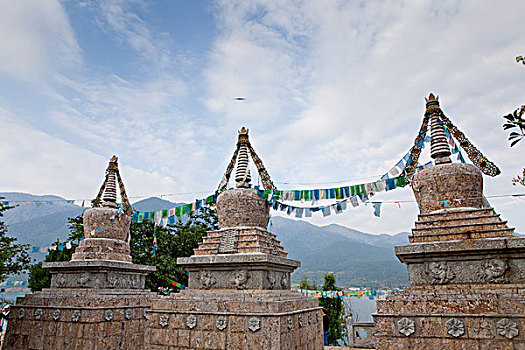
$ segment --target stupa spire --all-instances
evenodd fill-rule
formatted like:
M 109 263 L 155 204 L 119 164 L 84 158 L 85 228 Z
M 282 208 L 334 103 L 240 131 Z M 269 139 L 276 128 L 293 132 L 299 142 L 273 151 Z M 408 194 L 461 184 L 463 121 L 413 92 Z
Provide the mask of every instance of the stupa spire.
M 127 215 L 132 215 L 132 208 L 127 197 L 118 167 L 118 157 L 113 155 L 106 170 L 105 179 L 101 187 L 97 196 L 93 202 L 93 207 L 117 208 L 117 183 L 118 183 L 124 211 Z
M 237 160 L 237 166 L 235 180 L 237 184 L 236 187 L 239 188 L 250 188 L 251 186 L 250 182 L 251 178 L 249 166 L 249 162 L 248 149 L 247 144 L 249 144 L 248 135 L 248 129 L 243 127 L 239 132 L 239 141 L 238 139 L 239 147 L 239 152 Z
M 423 145 L 424 138 L 427 132 L 429 121 L 431 126 L 431 156 L 435 161 L 436 165 L 451 163 L 450 158 L 451 153 L 445 133 L 445 127 L 449 130 L 451 135 L 458 141 L 460 146 L 466 151 L 468 157 L 477 168 L 483 173 L 490 176 L 498 176 L 501 172 L 497 166 L 486 158 L 450 120 L 443 112 L 440 107 L 438 98 L 431 93 L 428 98 L 425 98 L 426 102 L 426 110 L 420 130 L 415 140 L 410 152 L 410 162 L 406 167 L 405 173 L 410 179 L 416 171 L 417 164 Z
M 272 181 L 261 160 L 255 152 L 249 140 L 247 128 L 242 127 L 238 134 L 238 140 L 236 148 L 231 160 L 221 181 L 218 188 L 219 191 L 227 189 L 228 183 L 232 172 L 236 165 L 237 166 L 235 178 L 237 188 L 249 188 L 250 186 L 251 177 L 249 167 L 249 155 L 250 155 L 258 171 L 263 187 L 267 190 L 276 190 L 276 188 Z
M 431 92 L 428 99 L 426 97 L 426 114 L 429 114 L 430 118 L 431 132 L 431 158 L 435 159 L 436 164 L 440 164 L 451 163 L 450 157 L 451 153 L 447 140 L 443 123 L 440 118 L 441 110 L 439 106 L 439 97 L 434 96 Z

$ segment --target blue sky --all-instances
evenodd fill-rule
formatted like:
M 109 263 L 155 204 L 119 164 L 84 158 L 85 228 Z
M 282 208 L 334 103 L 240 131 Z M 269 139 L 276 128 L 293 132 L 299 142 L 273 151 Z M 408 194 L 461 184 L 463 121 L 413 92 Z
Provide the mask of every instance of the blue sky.
M 524 192 L 510 183 L 523 166 L 523 144 L 510 150 L 501 117 L 525 102 L 523 87 L 525 68 L 514 61 L 514 56 L 524 53 L 525 25 L 521 17 L 525 9 L 523 1 L 490 2 L 486 1 L 178 1 L 116 0 L 112 1 L 0 0 L 0 124 L 3 132 L 0 141 L 0 190 L 59 195 L 71 199 L 92 198 L 98 190 L 107 161 L 113 153 L 118 155 L 130 197 L 177 193 L 193 193 L 165 198 L 174 201 L 188 201 L 215 191 L 234 149 L 238 128 L 248 126 L 253 144 L 279 188 L 314 188 L 371 181 L 392 167 L 411 146 L 424 113 L 424 98 L 431 92 L 439 93 L 443 110 L 487 157 L 499 165 L 503 173 L 497 178 L 485 178 L 486 196 Z M 410 230 L 417 215 L 416 204 L 383 205 L 381 219 L 372 216 L 373 208 L 362 206 L 325 219 L 317 217 L 308 220 L 316 224 L 337 223 L 372 233 L 392 233 Z M 525 233 L 524 199 L 493 199 L 491 204 L 520 232 Z M 413 200 L 413 194 L 407 188 L 375 196 L 377 200 Z M 238 96 L 246 97 L 246 101 L 235 101 Z

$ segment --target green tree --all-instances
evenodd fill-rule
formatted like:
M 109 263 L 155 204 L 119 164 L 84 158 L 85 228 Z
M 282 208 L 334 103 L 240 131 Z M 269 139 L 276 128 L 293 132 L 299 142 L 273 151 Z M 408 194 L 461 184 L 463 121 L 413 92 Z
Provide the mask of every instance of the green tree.
M 42 262 L 32 265 L 29 269 L 29 274 L 28 285 L 32 292 L 38 291 L 44 288 L 49 288 L 51 281 L 51 276 L 48 270 L 42 268 Z M 49 250 L 44 260 L 46 262 L 52 262 L 69 261 L 71 258 L 78 244 L 72 243 L 69 249 L 65 246 L 65 242 L 61 242 L 59 239 L 52 245 L 58 248 L 54 250 Z M 71 242 L 80 240 L 83 236 L 82 216 L 80 215 L 76 217 L 68 219 L 68 227 L 70 231 L 67 241 Z M 58 249 L 60 246 L 62 250 Z
M 169 292 L 177 289 L 169 283 L 169 278 L 187 286 L 188 278 L 184 269 L 177 266 L 176 261 L 178 257 L 187 257 L 193 255 L 193 249 L 197 247 L 206 231 L 218 229 L 218 221 L 216 211 L 206 207 L 197 212 L 189 213 L 187 222 L 178 221 L 173 225 L 165 227 L 158 227 L 154 228 L 154 224 L 150 222 L 136 223 L 132 223 L 131 234 L 131 248 L 133 263 L 151 265 L 156 266 L 156 271 L 146 277 L 146 287 L 153 291 L 163 290 Z M 157 240 L 157 249 L 155 254 L 153 254 L 153 236 L 154 230 Z
M 503 129 L 506 130 L 512 129 L 509 135 L 508 139 L 510 143 L 510 147 L 513 147 L 515 145 L 525 137 L 525 120 L 524 116 L 525 112 L 525 105 L 520 106 L 522 107 L 516 109 L 514 112 L 504 116 L 505 122 L 503 125 Z M 519 175 L 515 178 L 512 181 L 514 185 L 519 184 L 525 187 L 525 168 L 524 168 L 521 176 Z M 517 56 L 515 61 L 520 62 L 525 65 L 525 58 L 521 56 Z
M 322 297 L 319 301 L 319 305 L 325 308 L 329 317 L 329 326 L 328 341 L 329 345 L 338 345 L 338 341 L 341 340 L 346 344 L 346 329 L 344 315 L 344 303 L 342 299 L 338 297 L 328 298 L 330 297 Z M 336 279 L 333 273 L 329 273 L 324 276 L 325 281 L 322 287 L 323 291 L 339 291 L 342 289 L 336 286 Z
M 187 222 L 178 221 L 173 225 L 165 227 L 155 227 L 154 222 L 131 223 L 131 234 L 130 246 L 133 263 L 156 266 L 156 271 L 146 277 L 146 288 L 155 291 L 171 292 L 178 289 L 170 284 L 169 279 L 174 280 L 186 286 L 188 279 L 184 269 L 176 265 L 176 257 L 186 257 L 193 254 L 193 249 L 197 247 L 206 231 L 218 229 L 218 220 L 216 211 L 209 208 L 204 208 L 197 212 L 189 213 Z M 41 267 L 41 263 L 33 266 L 30 274 L 29 285 L 32 290 L 39 290 L 50 286 L 49 273 Z M 83 236 L 82 215 L 69 220 L 70 240 L 78 239 Z M 76 245 L 70 249 L 59 251 L 50 251 L 44 261 L 69 261 Z M 157 249 L 153 255 L 153 238 L 155 234 L 157 241 Z
M 300 289 L 303 290 L 317 290 L 317 284 L 310 285 L 308 282 L 306 275 L 305 275 L 303 279 L 300 284 Z
M 8 231 L 8 227 L 4 222 L 0 220 L 0 282 L 6 280 L 9 275 L 18 274 L 29 268 L 31 261 L 28 251 L 29 245 L 25 245 L 16 243 L 17 239 L 7 235 Z M 5 211 L 14 207 L 5 205 L 0 201 L 0 218 L 3 217 Z M 0 200 L 5 199 L 0 196 Z

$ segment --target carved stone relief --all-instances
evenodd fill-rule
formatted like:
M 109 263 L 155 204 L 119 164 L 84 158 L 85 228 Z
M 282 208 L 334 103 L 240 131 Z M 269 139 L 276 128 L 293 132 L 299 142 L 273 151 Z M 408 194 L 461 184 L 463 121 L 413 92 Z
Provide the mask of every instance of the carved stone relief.
M 427 262 L 426 265 L 425 271 L 428 281 L 433 284 L 445 284 L 453 280 L 456 276 L 453 270 L 448 266 L 447 262 Z
M 292 330 L 293 328 L 293 319 L 291 315 L 287 317 L 287 326 L 289 330 Z
M 104 315 L 104 319 L 107 321 L 109 321 L 113 319 L 113 310 L 109 309 L 107 309 L 106 311 L 105 309 Z
M 169 315 L 167 314 L 161 314 L 159 318 L 159 323 L 162 327 L 166 327 L 169 323 Z
M 215 284 L 216 284 L 216 280 L 215 277 L 209 272 L 204 270 L 200 272 L 199 279 L 203 288 L 205 289 L 209 289 L 210 288 Z
M 308 325 L 311 325 L 312 323 L 312 314 L 310 313 L 308 313 L 307 321 Z
M 25 317 L 25 310 L 24 308 L 20 308 L 18 311 L 18 318 L 21 319 Z
M 303 315 L 298 315 L 298 324 L 299 328 L 302 328 L 303 324 Z
M 133 309 L 126 309 L 125 312 L 125 319 L 129 320 L 130 319 L 134 316 L 134 312 Z
M 58 321 L 60 319 L 61 315 L 61 310 L 59 309 L 55 309 L 52 314 L 53 319 L 56 321 Z
M 78 285 L 81 287 L 88 287 L 90 281 L 90 277 L 89 273 L 85 273 L 87 272 L 83 273 L 82 273 L 77 281 Z
M 248 281 L 249 277 L 249 273 L 248 271 L 243 269 L 244 270 L 239 270 L 231 272 L 230 281 L 231 282 L 235 285 L 237 289 L 245 289 L 246 285 L 247 280 Z
M 73 322 L 78 322 L 80 320 L 81 316 L 81 310 L 76 309 L 78 310 L 73 310 L 71 316 Z
M 276 272 L 271 270 L 267 273 L 268 284 L 269 282 L 270 289 L 274 289 L 276 287 L 277 281 Z
M 498 259 L 489 259 L 484 261 L 478 274 L 481 280 L 488 283 L 505 283 L 505 273 L 508 268 L 508 264 L 506 260 Z
M 36 320 L 40 320 L 43 315 L 43 309 L 38 308 L 40 309 L 35 309 L 34 312 L 34 317 Z
M 281 285 L 282 289 L 288 289 L 289 287 L 289 275 L 287 273 L 283 273 L 281 277 Z
M 114 288 L 117 287 L 118 279 L 118 277 L 116 275 L 112 274 L 108 274 L 107 280 L 108 279 L 109 286 Z
M 220 330 L 220 331 L 224 330 L 227 326 L 227 318 L 224 316 L 218 316 L 215 323 L 216 324 L 216 328 Z
M 408 337 L 414 333 L 415 331 L 415 325 L 414 321 L 408 318 L 405 317 L 397 321 L 398 331 L 402 334 Z
M 519 330 L 517 324 L 514 322 L 506 318 L 504 318 L 497 322 L 497 330 L 498 334 L 505 337 L 509 339 L 513 338 L 519 334 Z
M 66 283 L 66 279 L 63 274 L 58 274 L 55 280 L 56 282 L 56 286 L 59 287 L 64 287 Z
M 197 324 L 197 317 L 194 315 L 189 315 L 186 320 L 186 325 L 191 329 L 195 328 Z
M 251 317 L 248 321 L 248 328 L 253 332 L 255 332 L 259 330 L 260 328 L 260 319 L 259 319 L 256 317 Z
M 456 318 L 451 318 L 445 323 L 446 329 L 448 334 L 454 337 L 459 337 L 465 334 L 465 329 L 463 321 L 460 320 Z

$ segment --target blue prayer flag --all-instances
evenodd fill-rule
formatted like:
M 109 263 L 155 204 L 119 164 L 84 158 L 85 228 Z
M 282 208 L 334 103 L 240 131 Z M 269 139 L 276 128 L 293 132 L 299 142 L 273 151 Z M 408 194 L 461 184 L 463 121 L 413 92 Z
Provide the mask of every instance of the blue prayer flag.
M 387 179 L 385 180 L 386 186 L 386 191 L 388 191 L 396 188 L 395 179 Z

